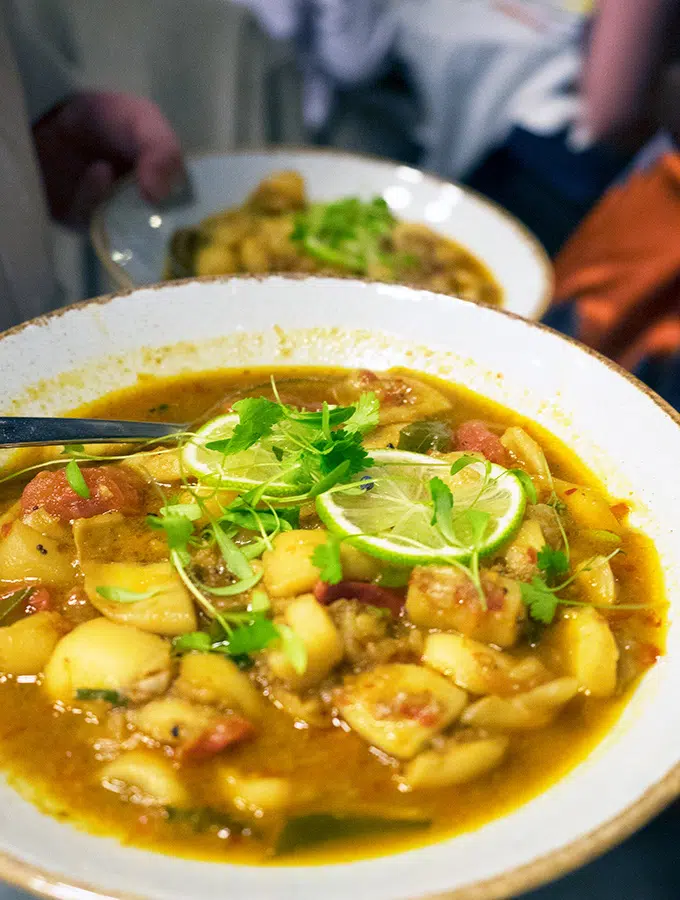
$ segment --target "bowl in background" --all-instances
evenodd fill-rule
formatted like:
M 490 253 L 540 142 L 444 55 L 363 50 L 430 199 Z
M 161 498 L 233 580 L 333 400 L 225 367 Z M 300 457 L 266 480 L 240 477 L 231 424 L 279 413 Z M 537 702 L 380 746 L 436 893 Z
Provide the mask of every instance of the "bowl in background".
M 353 195 L 366 199 L 381 194 L 398 218 L 427 225 L 459 243 L 485 264 L 502 288 L 504 308 L 530 319 L 540 319 L 551 299 L 553 284 L 551 263 L 537 239 L 506 211 L 467 188 L 439 180 L 416 169 L 386 161 L 325 150 L 288 150 L 190 156 L 187 165 L 195 197 L 190 204 L 168 210 L 154 209 L 142 199 L 133 180 L 125 179 L 95 214 L 90 235 L 113 291 L 161 282 L 170 238 L 177 228 L 195 224 L 215 212 L 241 205 L 261 180 L 273 172 L 294 169 L 304 177 L 311 201 L 327 201 Z

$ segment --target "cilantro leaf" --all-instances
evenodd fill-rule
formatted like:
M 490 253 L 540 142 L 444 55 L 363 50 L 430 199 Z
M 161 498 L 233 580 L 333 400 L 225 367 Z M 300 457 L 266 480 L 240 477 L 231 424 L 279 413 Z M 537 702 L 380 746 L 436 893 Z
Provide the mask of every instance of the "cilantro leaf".
M 548 583 L 553 583 L 568 572 L 569 566 L 569 561 L 567 556 L 563 551 L 552 549 L 548 544 L 538 550 L 537 559 L 538 568 L 544 573 L 545 578 Z
M 350 434 L 359 433 L 363 435 L 371 431 L 377 427 L 379 423 L 379 401 L 377 395 L 373 392 L 362 393 L 359 399 L 352 415 L 345 423 L 344 430 Z
M 98 586 L 95 591 L 104 599 L 108 601 L 123 604 L 131 604 L 150 599 L 156 595 L 157 591 L 138 592 L 114 586 Z
M 433 515 L 431 524 L 436 526 L 446 541 L 452 544 L 458 543 L 453 524 L 453 508 L 454 502 L 451 490 L 439 477 L 432 477 L 428 483 L 433 505 Z
M 321 451 L 320 467 L 323 474 L 328 474 L 343 462 L 347 461 L 349 465 L 348 475 L 358 473 L 371 466 L 373 461 L 362 444 L 362 435 L 358 432 L 350 434 L 344 429 L 340 429 L 332 433 L 331 441 L 316 448 Z
M 328 584 L 337 584 L 342 581 L 343 573 L 340 552 L 340 540 L 329 533 L 327 533 L 327 543 L 317 546 L 312 557 L 312 562 L 320 571 L 320 580 Z
M 555 616 L 560 601 L 554 593 L 541 578 L 535 575 L 530 584 L 520 582 L 520 587 L 522 599 L 529 611 L 530 616 L 535 620 L 545 625 L 551 624 Z
M 239 422 L 235 427 L 231 437 L 226 439 L 209 442 L 205 445 L 207 449 L 229 455 L 245 451 L 263 438 L 271 434 L 272 428 L 284 417 L 285 411 L 284 407 L 263 397 L 257 398 L 246 398 L 235 403 L 232 408 L 239 416 Z
M 76 459 L 72 459 L 65 467 L 65 474 L 67 482 L 74 492 L 80 497 L 84 499 L 90 499 L 91 493 Z

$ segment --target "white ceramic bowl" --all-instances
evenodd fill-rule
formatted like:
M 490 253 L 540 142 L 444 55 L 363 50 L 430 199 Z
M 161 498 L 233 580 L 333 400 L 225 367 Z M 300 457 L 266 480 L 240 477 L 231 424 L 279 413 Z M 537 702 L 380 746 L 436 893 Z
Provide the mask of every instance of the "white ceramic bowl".
M 415 169 L 380 160 L 322 150 L 285 150 L 266 152 L 197 156 L 189 159 L 188 166 L 196 197 L 191 205 L 163 213 L 143 202 L 133 181 L 125 180 L 93 218 L 92 241 L 114 291 L 161 282 L 169 239 L 176 228 L 198 223 L 209 214 L 241 204 L 263 178 L 275 171 L 295 169 L 304 176 L 311 199 L 322 201 L 354 195 L 368 198 L 381 193 L 398 217 L 428 225 L 459 242 L 487 265 L 504 290 L 504 307 L 527 318 L 540 319 L 552 295 L 552 268 L 544 250 L 533 235 L 505 211 L 468 189 L 431 177 Z
M 458 900 L 486 900 L 513 895 L 578 865 L 626 836 L 680 792 L 680 541 L 680 482 L 674 475 L 680 455 L 680 420 L 668 407 L 616 368 L 553 332 L 501 312 L 428 293 L 342 280 L 272 278 L 183 283 L 149 289 L 75 307 L 14 330 L 0 339 L 0 376 L 3 387 L 2 413 L 56 414 L 115 388 L 134 384 L 139 373 L 166 375 L 221 366 L 333 364 L 377 368 L 404 365 L 459 382 L 531 417 L 567 443 L 633 510 L 633 520 L 657 541 L 672 609 L 667 656 L 646 675 L 620 720 L 592 755 L 553 787 L 509 815 L 455 839 L 391 857 L 329 867 L 243 867 L 186 861 L 126 848 L 109 839 L 90 836 L 43 815 L 6 786 L 0 786 L 0 877 L 59 900 L 91 900 L 95 897 L 162 900 L 217 900 L 227 896 L 266 900 L 394 899 L 444 896 Z

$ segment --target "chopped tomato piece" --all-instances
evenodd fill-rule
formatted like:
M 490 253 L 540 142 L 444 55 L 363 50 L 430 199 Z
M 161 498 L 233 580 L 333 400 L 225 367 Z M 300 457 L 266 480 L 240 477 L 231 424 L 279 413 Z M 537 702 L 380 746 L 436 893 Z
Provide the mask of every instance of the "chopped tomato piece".
M 506 467 L 510 467 L 510 458 L 499 437 L 490 430 L 484 422 L 474 420 L 460 424 L 456 432 L 456 448 L 461 451 L 481 453 L 489 461 Z
M 405 603 L 405 597 L 404 592 L 400 592 L 373 584 L 361 582 L 344 581 L 334 585 L 319 581 L 315 587 L 314 592 L 315 597 L 321 604 L 328 605 L 336 600 L 343 599 L 350 600 L 354 599 L 371 606 L 388 609 L 395 617 L 399 614 Z
M 52 610 L 53 606 L 53 601 L 50 593 L 45 587 L 38 587 L 31 592 L 25 607 L 25 613 L 28 615 L 39 612 Z
M 140 512 L 142 508 L 144 485 L 137 475 L 120 467 L 102 467 L 82 468 L 82 473 L 90 493 L 90 498 L 80 497 L 69 484 L 64 470 L 39 473 L 24 489 L 21 500 L 23 512 L 30 513 L 40 508 L 62 521 L 69 521 L 80 518 L 88 518 L 112 511 L 119 511 L 125 514 Z
M 187 759 L 193 761 L 200 761 L 208 759 L 222 752 L 232 746 L 253 737 L 255 733 L 255 729 L 251 722 L 244 718 L 236 715 L 222 717 L 216 721 L 193 741 L 184 747 L 181 753 L 182 759 Z

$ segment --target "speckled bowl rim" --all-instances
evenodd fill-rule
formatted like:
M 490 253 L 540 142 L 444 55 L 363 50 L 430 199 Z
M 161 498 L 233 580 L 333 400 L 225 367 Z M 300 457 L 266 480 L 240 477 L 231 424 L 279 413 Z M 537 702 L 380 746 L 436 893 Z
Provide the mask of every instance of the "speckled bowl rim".
M 417 900 L 505 900 L 553 881 L 593 860 L 623 841 L 661 812 L 680 796 L 680 764 L 676 764 L 641 796 L 618 815 L 570 843 L 528 863 L 488 879 L 456 889 L 422 896 Z M 57 875 L 0 851 L 0 880 L 40 897 L 50 900 L 149 900 L 148 896 L 137 895 L 126 892 L 108 893 L 86 883 L 65 881 Z M 258 281 L 266 284 L 270 276 L 254 276 L 190 278 L 108 294 L 65 307 L 28 321 L 0 334 L 0 354 L 4 339 L 34 325 L 45 325 L 67 312 L 105 304 L 140 291 L 163 291 L 173 286 L 192 283 L 228 283 L 234 281 Z M 676 426 L 680 427 L 680 414 L 657 394 L 620 366 L 585 345 L 546 326 L 503 309 L 493 308 L 491 314 L 506 317 L 523 323 L 525 327 L 546 332 L 597 360 L 649 398 Z M 298 281 L 317 280 L 313 275 L 293 274 L 284 279 Z M 475 307 L 473 301 L 459 301 Z M 280 281 L 283 276 L 271 276 Z
M 555 282 L 553 266 L 546 250 L 533 232 L 511 213 L 499 204 L 473 189 L 453 181 L 449 181 L 418 167 L 408 166 L 430 182 L 442 186 L 452 185 L 497 216 L 507 221 L 520 240 L 528 246 L 541 272 L 544 286 L 532 317 L 537 321 L 541 319 L 549 307 L 554 291 Z M 109 202 L 128 185 L 134 182 L 134 176 L 127 176 L 117 182 L 106 199 L 99 204 L 92 217 L 90 229 L 90 239 L 98 259 L 118 290 L 132 290 L 149 286 L 136 284 L 125 269 L 113 261 L 106 223 L 106 209 Z M 297 153 L 319 157 L 330 156 L 333 160 L 362 161 L 378 165 L 385 169 L 399 167 L 401 163 L 371 154 L 351 153 L 331 148 L 282 144 L 234 151 L 208 151 L 191 153 L 186 157 L 190 161 L 221 157 L 240 158 L 257 155 L 273 156 L 282 153 Z M 348 275 L 349 279 L 371 283 L 371 279 Z M 269 273 L 285 277 L 290 273 Z M 334 273 L 332 277 L 345 278 L 340 274 Z M 163 284 L 172 283 L 164 280 Z

